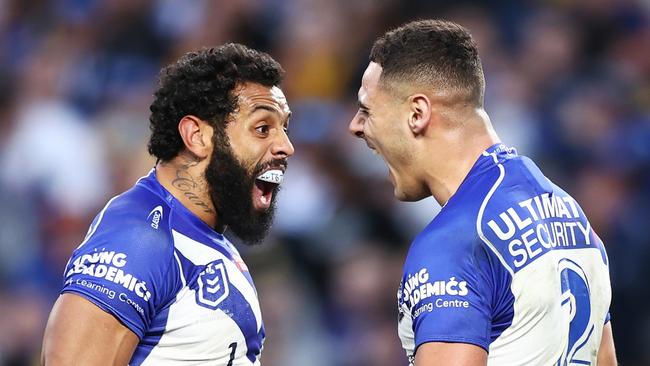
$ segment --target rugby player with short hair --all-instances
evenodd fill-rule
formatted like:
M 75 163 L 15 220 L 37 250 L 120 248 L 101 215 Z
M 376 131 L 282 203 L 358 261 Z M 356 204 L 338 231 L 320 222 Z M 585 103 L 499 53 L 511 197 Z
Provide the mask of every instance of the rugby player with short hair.
M 279 86 L 284 73 L 280 65 L 268 55 L 236 43 L 187 54 L 161 71 L 160 83 L 151 106 L 149 152 L 158 159 L 155 168 L 127 191 L 110 200 L 93 221 L 84 240 L 74 252 L 65 270 L 62 293 L 52 310 L 45 333 L 42 360 L 45 365 L 164 365 L 203 364 L 227 366 L 240 365 L 258 365 L 265 333 L 255 288 L 247 268 L 236 249 L 223 235 L 227 227 L 246 242 L 257 243 L 263 239 L 271 225 L 276 195 L 293 148 L 287 134 L 290 109 Z
M 360 138 L 386 162 L 396 198 L 403 201 L 416 201 L 432 195 L 442 206 L 441 211 L 413 241 L 406 259 L 398 293 L 399 335 L 411 365 L 616 365 L 609 310 L 611 295 L 607 256 L 603 245 L 576 201 L 548 179 L 530 159 L 501 143 L 483 107 L 485 81 L 476 45 L 466 29 L 449 21 L 423 20 L 410 23 L 386 33 L 374 43 L 358 94 L 359 109 L 348 127 L 352 134 Z

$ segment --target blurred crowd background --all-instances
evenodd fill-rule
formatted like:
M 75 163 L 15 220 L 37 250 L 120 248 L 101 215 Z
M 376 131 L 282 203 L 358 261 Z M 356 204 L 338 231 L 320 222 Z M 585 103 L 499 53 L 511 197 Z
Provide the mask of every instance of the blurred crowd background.
M 440 209 L 431 198 L 418 203 L 400 203 L 393 199 L 385 165 L 347 132 L 347 124 L 356 112 L 356 94 L 373 40 L 387 29 L 416 18 L 439 17 L 454 20 L 469 28 L 479 44 L 487 80 L 486 108 L 503 141 L 536 160 L 546 174 L 573 195 L 581 204 L 608 248 L 613 285 L 612 320 L 621 365 L 650 365 L 650 185 L 650 2 L 641 0 L 556 0 L 552 1 L 244 0 L 0 0 L 0 365 L 36 365 L 47 315 L 62 284 L 62 270 L 72 250 L 79 244 L 91 220 L 107 199 L 126 189 L 155 164 L 146 152 L 148 110 L 159 69 L 189 50 L 235 41 L 269 52 L 288 70 L 283 86 L 293 112 L 290 133 L 297 152 L 290 162 L 273 232 L 263 246 L 241 249 L 257 283 L 268 335 L 262 360 L 264 366 L 384 366 L 407 365 L 396 334 L 396 293 L 405 254 L 412 238 Z

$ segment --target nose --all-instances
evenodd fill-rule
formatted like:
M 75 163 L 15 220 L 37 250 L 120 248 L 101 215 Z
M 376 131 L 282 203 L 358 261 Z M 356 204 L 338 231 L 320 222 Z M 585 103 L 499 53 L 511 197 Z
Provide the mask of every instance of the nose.
M 287 134 L 283 130 L 278 136 L 276 141 L 271 148 L 271 152 L 275 158 L 285 158 L 293 155 L 295 151 L 293 145 L 290 140 Z
M 364 119 L 357 113 L 350 122 L 349 125 L 349 129 L 350 133 L 359 138 L 363 138 L 364 136 L 363 128 L 364 126 Z

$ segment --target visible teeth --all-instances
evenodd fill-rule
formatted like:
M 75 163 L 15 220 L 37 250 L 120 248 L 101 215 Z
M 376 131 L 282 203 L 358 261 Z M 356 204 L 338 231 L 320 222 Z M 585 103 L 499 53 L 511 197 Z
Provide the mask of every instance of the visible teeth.
M 283 175 L 284 173 L 280 170 L 269 170 L 257 177 L 257 179 L 263 181 L 276 184 L 281 184 L 283 180 Z
M 270 198 L 264 195 L 263 194 L 260 198 L 261 202 L 266 205 L 267 204 L 269 203 L 270 199 Z

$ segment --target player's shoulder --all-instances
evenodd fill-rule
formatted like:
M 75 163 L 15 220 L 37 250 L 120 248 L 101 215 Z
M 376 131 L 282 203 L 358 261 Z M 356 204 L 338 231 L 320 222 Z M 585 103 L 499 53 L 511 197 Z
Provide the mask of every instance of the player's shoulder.
M 464 264 L 473 262 L 473 258 L 483 250 L 479 236 L 476 230 L 476 221 L 478 213 L 478 204 L 462 204 L 458 201 L 448 203 L 441 211 L 414 239 L 410 247 L 405 265 L 406 269 L 418 269 L 424 267 L 437 268 L 442 270 L 456 268 Z
M 496 165 L 498 169 L 499 175 L 492 185 L 489 191 L 484 197 L 481 209 L 477 218 L 477 229 L 480 235 L 485 230 L 489 223 L 500 217 L 507 216 L 512 216 L 515 209 L 513 207 L 521 207 L 522 202 L 526 202 L 533 197 L 545 194 L 551 195 L 559 189 L 546 177 L 532 160 L 524 156 L 516 156 L 516 157 L 497 162 Z
M 517 193 L 529 183 L 531 173 L 526 172 L 534 167 L 530 160 L 520 156 L 510 150 L 505 150 L 498 154 L 485 152 L 479 159 L 459 188 L 439 213 L 415 239 L 409 252 L 409 257 L 414 262 L 433 261 L 442 266 L 467 264 L 467 258 L 484 259 L 493 255 L 493 250 L 486 243 L 483 233 L 486 221 L 490 219 L 494 213 L 500 213 L 499 208 L 508 206 L 516 198 L 512 193 Z
M 473 174 L 467 177 L 461 186 L 433 219 L 418 235 L 412 243 L 412 251 L 416 256 L 420 254 L 433 253 L 439 254 L 439 258 L 456 257 L 462 253 L 473 253 L 481 243 L 478 227 L 487 201 L 495 184 L 498 184 L 499 172 L 495 167 L 487 167 L 478 174 Z
M 145 255 L 149 255 L 152 259 L 157 258 L 164 258 L 173 255 L 173 240 L 170 225 L 172 207 L 163 196 L 138 183 L 127 191 L 111 199 L 97 215 L 93 221 L 84 240 L 76 251 L 95 251 L 99 249 Z

